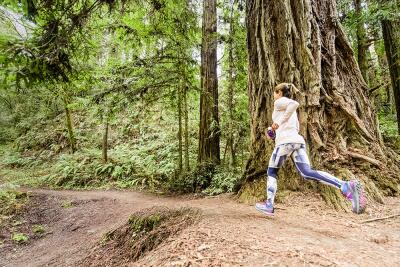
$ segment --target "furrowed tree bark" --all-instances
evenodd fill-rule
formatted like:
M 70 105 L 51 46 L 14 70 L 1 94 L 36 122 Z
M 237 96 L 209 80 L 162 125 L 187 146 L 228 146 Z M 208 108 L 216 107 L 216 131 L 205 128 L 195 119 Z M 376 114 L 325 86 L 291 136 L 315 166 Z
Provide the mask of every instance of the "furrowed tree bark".
M 388 20 L 382 20 L 382 29 L 385 47 L 389 68 L 392 86 L 396 112 L 397 116 L 398 130 L 399 135 L 400 133 L 400 20 L 397 19 L 392 21 Z
M 273 98 L 274 87 L 281 82 L 293 82 L 303 93 L 299 100 L 301 105 L 299 109 L 300 133 L 305 137 L 311 161 L 314 168 L 328 171 L 345 180 L 357 178 L 363 181 L 369 198 L 382 202 L 382 194 L 396 195 L 400 190 L 399 183 L 399 171 L 400 157 L 395 152 L 384 146 L 379 134 L 376 117 L 368 97 L 368 89 L 354 58 L 354 54 L 341 26 L 337 19 L 335 1 L 321 0 L 285 0 L 281 1 L 263 0 L 248 0 L 246 8 L 246 20 L 248 31 L 249 77 L 248 84 L 249 106 L 251 117 L 251 140 L 250 155 L 243 178 L 239 186 L 239 199 L 246 202 L 253 202 L 265 198 L 265 185 L 266 169 L 274 144 L 264 138 L 264 130 L 272 124 Z M 289 161 L 289 167 L 280 171 L 278 181 L 278 193 L 284 189 L 299 190 L 309 187 L 318 189 L 327 202 L 338 208 L 347 208 L 339 191 L 325 185 L 309 182 L 305 183 L 293 168 L 293 164 Z
M 217 67 L 217 25 L 216 0 L 205 0 L 203 3 L 203 16 L 202 37 L 201 60 L 201 85 L 200 108 L 199 146 L 198 153 L 198 163 L 211 162 L 217 165 L 220 164 L 220 135 L 218 109 L 218 90 Z

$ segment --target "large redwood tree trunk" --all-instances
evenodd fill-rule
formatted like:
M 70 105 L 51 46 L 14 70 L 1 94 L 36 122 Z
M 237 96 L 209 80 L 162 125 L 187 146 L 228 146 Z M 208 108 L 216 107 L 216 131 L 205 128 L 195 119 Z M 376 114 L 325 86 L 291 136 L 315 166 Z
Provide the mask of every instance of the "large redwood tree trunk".
M 353 52 L 341 26 L 337 20 L 335 1 L 325 0 L 286 0 L 282 1 L 262 0 L 248 0 L 246 20 L 248 31 L 249 75 L 248 93 L 249 97 L 249 107 L 251 114 L 251 151 L 244 176 L 240 186 L 239 197 L 242 201 L 251 202 L 265 198 L 265 178 L 268 161 L 274 145 L 264 137 L 264 131 L 272 123 L 273 89 L 279 82 L 293 82 L 303 94 L 300 100 L 299 118 L 301 125 L 301 134 L 305 137 L 312 163 L 315 168 L 327 170 L 346 180 L 356 176 L 363 181 L 370 198 L 382 201 L 382 193 L 393 194 L 399 192 L 399 156 L 384 146 L 379 134 L 376 116 L 367 95 L 367 87 L 354 58 Z M 298 190 L 304 188 L 306 184 L 310 187 L 318 187 L 323 197 L 329 202 L 338 207 L 345 207 L 337 190 L 317 183 L 303 182 L 292 166 L 280 171 L 278 181 L 278 191 L 285 189 Z
M 220 135 L 218 109 L 218 90 L 217 67 L 217 17 L 216 0 L 204 0 L 203 5 L 202 47 L 201 52 L 201 85 L 200 108 L 199 148 L 198 155 L 198 162 L 212 162 L 215 164 L 220 164 Z

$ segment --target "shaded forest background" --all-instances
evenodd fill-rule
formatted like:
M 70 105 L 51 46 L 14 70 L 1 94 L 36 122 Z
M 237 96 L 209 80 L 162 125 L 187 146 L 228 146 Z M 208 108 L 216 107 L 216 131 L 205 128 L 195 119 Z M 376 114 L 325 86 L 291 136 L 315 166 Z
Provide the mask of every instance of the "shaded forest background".
M 249 101 L 252 91 L 248 89 L 249 62 L 246 17 L 249 3 L 240 0 L 202 1 L 178 0 L 94 1 L 72 0 L 56 1 L 48 0 L 0 1 L 1 32 L 0 37 L 0 127 L 1 159 L 0 182 L 10 185 L 46 186 L 68 188 L 117 187 L 169 192 L 201 192 L 207 194 L 216 194 L 235 191 L 243 178 L 250 154 L 251 120 Z M 400 19 L 399 1 L 355 1 L 337 0 L 337 19 L 343 27 L 368 90 L 367 94 L 373 111 L 378 116 L 380 133 L 387 147 L 400 152 L 400 122 L 395 115 L 400 113 Z M 395 189 L 385 194 L 398 194 Z

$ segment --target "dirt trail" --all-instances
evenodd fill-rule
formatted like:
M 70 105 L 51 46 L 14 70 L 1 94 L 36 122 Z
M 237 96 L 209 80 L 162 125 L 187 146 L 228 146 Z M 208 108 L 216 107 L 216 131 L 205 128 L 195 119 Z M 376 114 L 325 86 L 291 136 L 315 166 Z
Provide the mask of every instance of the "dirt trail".
M 342 212 L 338 212 L 326 207 L 322 200 L 317 197 L 298 193 L 289 197 L 285 203 L 277 205 L 276 215 L 272 218 L 260 214 L 251 206 L 237 203 L 228 195 L 198 199 L 163 197 L 140 192 L 120 191 L 68 191 L 32 190 L 34 195 L 39 196 L 47 203 L 55 203 L 58 215 L 53 217 L 46 225 L 47 235 L 26 245 L 20 245 L 12 250 L 0 249 L 0 266 L 76 266 L 78 262 L 90 253 L 92 247 L 96 245 L 105 233 L 125 223 L 130 215 L 134 212 L 155 206 L 165 206 L 169 208 L 190 207 L 199 208 L 203 214 L 201 221 L 185 229 L 177 236 L 170 237 L 154 250 L 146 254 L 131 266 L 300 266 L 378 266 L 400 266 L 400 217 L 369 223 L 360 223 L 366 219 L 393 214 L 400 212 L 400 199 L 386 198 L 386 205 L 371 206 L 366 214 L 358 215 Z M 71 207 L 61 207 L 62 203 L 67 203 L 71 201 Z

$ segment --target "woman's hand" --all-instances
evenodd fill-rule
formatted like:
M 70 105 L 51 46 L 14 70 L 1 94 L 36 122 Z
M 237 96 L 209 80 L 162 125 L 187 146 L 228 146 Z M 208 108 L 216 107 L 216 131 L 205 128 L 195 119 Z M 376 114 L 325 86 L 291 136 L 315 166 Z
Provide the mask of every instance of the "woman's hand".
M 268 129 L 266 129 L 265 132 L 265 136 L 270 139 L 270 137 L 268 133 Z
M 271 126 L 274 131 L 276 131 L 279 127 L 280 126 L 276 123 L 273 123 L 272 126 Z

